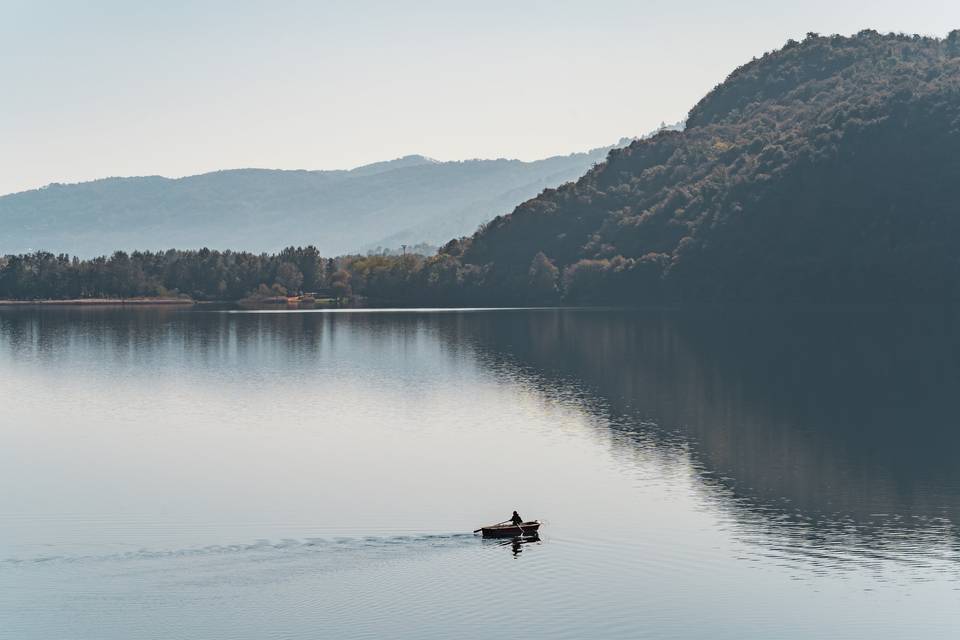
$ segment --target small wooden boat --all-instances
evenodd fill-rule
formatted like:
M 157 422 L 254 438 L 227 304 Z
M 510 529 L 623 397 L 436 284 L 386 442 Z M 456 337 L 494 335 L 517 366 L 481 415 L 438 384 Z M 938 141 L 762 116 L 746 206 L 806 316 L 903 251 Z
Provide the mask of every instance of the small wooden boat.
M 525 522 L 518 526 L 511 523 L 504 523 L 480 528 L 483 537 L 488 538 L 512 538 L 524 536 L 536 536 L 540 525 L 538 521 Z

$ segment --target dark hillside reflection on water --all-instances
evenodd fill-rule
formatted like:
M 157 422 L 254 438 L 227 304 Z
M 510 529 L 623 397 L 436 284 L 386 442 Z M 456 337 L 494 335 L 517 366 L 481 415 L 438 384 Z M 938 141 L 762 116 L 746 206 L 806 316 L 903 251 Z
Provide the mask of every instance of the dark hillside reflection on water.
M 716 489 L 716 499 L 743 519 L 753 540 L 819 562 L 852 560 L 870 563 L 885 558 L 916 562 L 924 557 L 960 559 L 960 468 L 956 463 L 960 435 L 957 399 L 960 388 L 960 325 L 951 312 L 925 309 L 890 313 L 801 311 L 789 312 L 711 310 L 701 313 L 670 311 L 545 311 L 535 314 L 463 315 L 445 336 L 454 344 L 471 341 L 491 366 L 517 366 L 547 394 L 565 386 L 583 397 L 583 405 L 603 414 L 610 428 L 627 436 L 616 443 L 690 451 L 705 486 Z

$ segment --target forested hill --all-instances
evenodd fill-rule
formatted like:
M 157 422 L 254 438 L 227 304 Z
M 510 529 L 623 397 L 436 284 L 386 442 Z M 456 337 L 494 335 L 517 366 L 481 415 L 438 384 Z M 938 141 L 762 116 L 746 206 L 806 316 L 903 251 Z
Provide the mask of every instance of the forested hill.
M 852 37 L 811 35 L 742 66 L 691 109 L 684 132 L 666 132 L 610 153 L 608 160 L 575 182 L 547 191 L 488 224 L 471 238 L 452 242 L 443 251 L 461 263 L 462 277 L 493 300 L 553 301 L 562 295 L 573 303 L 715 302 L 720 301 L 861 302 L 960 299 L 960 31 L 942 39 L 864 32 Z
M 259 251 L 275 250 L 293 243 L 314 244 L 326 255 L 427 242 L 437 245 L 451 238 L 473 232 L 480 225 L 549 187 L 577 178 L 607 155 L 610 147 L 530 162 L 503 159 L 438 162 L 418 155 L 345 171 L 285 171 L 254 169 L 228 170 L 177 179 L 158 177 L 111 178 L 78 184 L 54 184 L 45 188 L 0 197 L 0 255 L 38 249 L 89 256 L 121 250 L 208 246 Z

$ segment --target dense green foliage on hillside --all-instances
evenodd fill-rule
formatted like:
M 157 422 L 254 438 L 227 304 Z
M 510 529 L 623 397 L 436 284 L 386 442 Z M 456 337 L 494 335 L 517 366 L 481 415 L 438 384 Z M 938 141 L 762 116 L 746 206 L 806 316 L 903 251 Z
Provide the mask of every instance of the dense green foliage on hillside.
M 955 31 L 943 40 L 865 31 L 853 37 L 811 35 L 741 67 L 691 109 L 684 132 L 666 132 L 610 153 L 607 161 L 577 181 L 546 192 L 487 224 L 474 237 L 449 244 L 444 251 L 486 271 L 483 287 L 499 300 L 531 298 L 529 268 L 541 251 L 562 273 L 562 286 L 568 301 L 583 303 L 638 303 L 660 301 L 871 301 L 960 298 L 960 65 L 960 35 Z

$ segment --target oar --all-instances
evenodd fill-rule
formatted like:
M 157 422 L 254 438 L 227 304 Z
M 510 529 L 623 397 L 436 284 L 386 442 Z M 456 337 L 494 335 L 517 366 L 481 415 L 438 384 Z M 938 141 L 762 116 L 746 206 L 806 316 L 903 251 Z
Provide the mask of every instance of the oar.
M 511 520 L 507 520 L 509 521 L 504 521 L 497 523 L 494 525 L 488 525 L 491 526 L 497 526 L 501 524 L 505 524 Z M 473 533 L 481 532 L 483 528 L 486 528 L 484 526 L 473 531 Z

